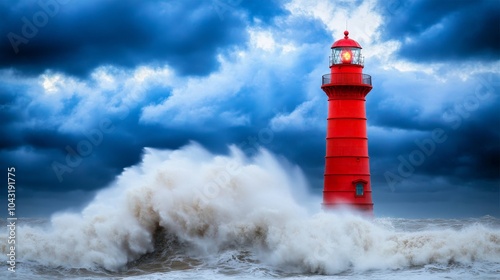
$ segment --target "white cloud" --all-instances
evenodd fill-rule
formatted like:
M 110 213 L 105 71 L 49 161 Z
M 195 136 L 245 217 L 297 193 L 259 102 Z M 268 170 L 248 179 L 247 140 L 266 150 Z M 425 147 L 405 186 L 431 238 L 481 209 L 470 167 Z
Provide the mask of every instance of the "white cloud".
M 295 108 L 292 112 L 287 114 L 283 113 L 278 114 L 270 120 L 270 128 L 275 131 L 290 130 L 310 130 L 315 128 L 319 129 L 324 127 L 327 121 L 319 122 L 317 114 L 315 112 L 318 106 L 326 106 L 326 100 L 322 100 L 318 97 L 311 100 L 306 101 Z
M 261 31 L 251 30 L 250 33 L 250 41 L 251 43 L 254 47 L 262 49 L 266 51 L 271 51 L 275 49 L 276 47 L 276 43 L 273 38 L 271 33 L 269 32 L 265 32 Z
M 216 108 L 218 103 L 229 98 L 234 97 L 247 81 L 246 77 L 241 77 L 246 73 L 245 66 L 238 67 L 221 57 L 221 70 L 206 77 L 181 79 L 175 84 L 170 96 L 168 96 L 161 104 L 152 104 L 143 108 L 143 112 L 141 117 L 141 121 L 148 122 L 157 122 L 171 125 L 189 123 L 195 121 L 201 121 L 213 118 L 218 118 Z M 236 59 L 236 61 L 247 60 L 243 57 Z
M 286 37 L 280 36 L 281 28 L 273 27 L 265 28 L 249 28 L 250 39 L 247 45 L 228 54 L 219 56 L 220 69 L 206 77 L 196 77 L 180 79 L 173 89 L 170 96 L 160 103 L 147 105 L 143 110 L 141 121 L 148 123 L 161 123 L 167 125 L 183 125 L 191 123 L 202 124 L 209 121 L 216 121 L 222 125 L 237 126 L 251 124 L 251 117 L 242 113 L 244 108 L 236 108 L 230 103 L 238 103 L 239 99 L 252 100 L 264 107 L 269 107 L 274 98 L 276 91 L 283 84 L 287 82 L 285 79 L 302 70 L 298 62 L 310 53 L 311 46 L 307 44 L 296 46 L 292 40 Z M 266 109 L 256 107 L 255 111 Z
M 59 91 L 60 87 L 58 85 L 60 84 L 61 80 L 61 75 L 51 75 L 45 74 L 41 76 L 41 83 L 46 93 L 50 94 Z
M 88 129 L 104 118 L 122 113 L 138 106 L 145 100 L 149 90 L 156 87 L 168 87 L 175 81 L 173 73 L 168 67 L 160 68 L 154 68 L 142 66 L 132 70 L 126 70 L 108 66 L 95 69 L 91 74 L 89 79 L 82 80 L 56 72 L 48 71 L 35 78 L 29 78 L 18 76 L 15 72 L 6 70 L 2 71 L 1 79 L 4 86 L 23 88 L 27 98 L 18 98 L 19 111 L 30 116 L 30 121 L 23 125 L 30 127 L 36 127 L 55 128 L 64 132 L 80 132 Z
M 350 37 L 367 46 L 372 44 L 379 36 L 378 29 L 382 22 L 381 16 L 374 11 L 377 2 L 373 0 L 365 1 L 358 6 L 353 5 L 356 3 L 349 1 L 331 1 L 323 0 L 319 1 L 295 0 L 287 4 L 286 7 L 293 15 L 311 17 L 321 20 L 327 30 L 331 32 L 332 38 L 340 39 L 343 35 L 344 30 L 349 30 Z

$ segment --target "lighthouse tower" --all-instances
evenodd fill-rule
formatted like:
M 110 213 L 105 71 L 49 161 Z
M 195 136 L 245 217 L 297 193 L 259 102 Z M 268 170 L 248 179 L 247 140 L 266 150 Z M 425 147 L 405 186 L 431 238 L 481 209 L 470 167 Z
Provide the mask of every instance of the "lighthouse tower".
M 337 41 L 331 46 L 332 52 L 330 58 L 330 74 L 323 75 L 321 87 L 328 97 L 328 111 L 326 141 L 326 149 L 323 200 L 323 207 L 329 209 L 341 206 L 348 206 L 372 214 L 373 208 L 369 166 L 368 145 L 366 126 L 365 98 L 372 88 L 371 81 L 371 76 L 362 73 L 363 65 L 363 57 L 361 53 L 361 46 L 355 41 L 348 37 L 349 31 L 344 31 L 344 38 Z

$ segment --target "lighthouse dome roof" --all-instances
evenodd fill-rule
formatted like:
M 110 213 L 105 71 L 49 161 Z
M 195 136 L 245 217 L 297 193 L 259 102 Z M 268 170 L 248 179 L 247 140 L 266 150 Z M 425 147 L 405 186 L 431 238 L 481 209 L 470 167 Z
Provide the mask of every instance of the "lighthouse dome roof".
M 347 30 L 345 31 L 344 32 L 344 38 L 336 41 L 337 42 L 334 42 L 331 48 L 347 47 L 362 48 L 359 44 L 359 43 L 354 40 L 353 40 L 348 37 L 349 33 Z

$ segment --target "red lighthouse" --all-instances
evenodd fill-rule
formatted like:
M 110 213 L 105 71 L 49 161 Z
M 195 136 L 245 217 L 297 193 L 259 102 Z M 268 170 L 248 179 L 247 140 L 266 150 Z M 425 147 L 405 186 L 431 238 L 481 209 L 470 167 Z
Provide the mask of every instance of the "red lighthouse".
M 361 46 L 355 41 L 348 37 L 349 31 L 344 31 L 345 37 L 335 42 L 331 47 L 332 51 L 330 58 L 330 74 L 323 75 L 321 87 L 328 97 L 328 111 L 326 141 L 326 149 L 323 200 L 323 207 L 327 209 L 343 206 L 348 206 L 369 213 L 373 213 L 373 206 L 369 167 L 368 144 L 366 125 L 365 98 L 372 88 L 371 81 L 371 76 L 362 73 L 363 65 L 363 58 L 361 54 Z

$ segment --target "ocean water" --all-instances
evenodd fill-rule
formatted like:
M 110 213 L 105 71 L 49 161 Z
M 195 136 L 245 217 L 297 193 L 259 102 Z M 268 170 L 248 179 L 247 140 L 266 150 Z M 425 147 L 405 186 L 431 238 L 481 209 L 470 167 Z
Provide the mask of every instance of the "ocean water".
M 59 213 L 48 219 L 19 219 L 16 236 L 16 273 L 9 272 L 6 265 L 0 272 L 0 279 L 311 279 L 500 279 L 500 220 L 491 216 L 469 219 L 403 219 L 387 217 L 365 217 L 349 211 L 323 212 L 319 207 L 321 198 L 309 196 L 307 182 L 299 168 L 264 150 L 249 158 L 234 146 L 228 156 L 213 155 L 195 143 L 181 149 L 172 151 L 146 150 L 141 164 L 126 169 L 108 188 L 103 190 L 79 213 Z M 5 265 L 7 258 L 6 222 L 3 218 L 0 239 L 0 259 Z

